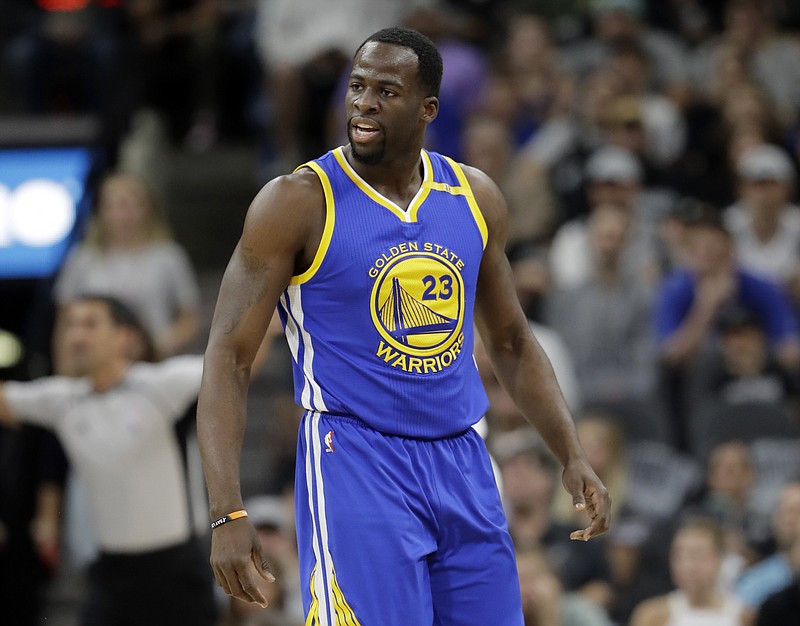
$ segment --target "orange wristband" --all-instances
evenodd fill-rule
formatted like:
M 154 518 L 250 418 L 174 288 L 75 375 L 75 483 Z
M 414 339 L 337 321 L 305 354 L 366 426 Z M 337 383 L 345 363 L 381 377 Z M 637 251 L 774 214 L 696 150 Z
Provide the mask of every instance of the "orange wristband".
M 247 512 L 243 509 L 241 509 L 230 513 L 215 520 L 211 524 L 211 528 L 212 530 L 230 521 L 248 516 Z

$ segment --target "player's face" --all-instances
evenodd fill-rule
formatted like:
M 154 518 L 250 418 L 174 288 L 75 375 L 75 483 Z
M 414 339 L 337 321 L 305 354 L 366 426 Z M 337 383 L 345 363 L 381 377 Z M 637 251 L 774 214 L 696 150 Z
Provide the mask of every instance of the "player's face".
M 407 48 L 390 44 L 369 42 L 356 54 L 350 76 L 346 98 L 347 129 L 352 155 L 357 161 L 367 165 L 378 165 L 386 159 L 410 149 L 416 149 L 425 127 L 435 116 L 438 106 L 436 98 L 426 98 L 417 79 L 418 60 L 415 53 Z
M 114 323 L 106 305 L 98 300 L 73 303 L 67 311 L 67 324 L 64 338 L 71 367 L 77 375 L 89 375 L 109 366 L 123 348 L 125 330 Z

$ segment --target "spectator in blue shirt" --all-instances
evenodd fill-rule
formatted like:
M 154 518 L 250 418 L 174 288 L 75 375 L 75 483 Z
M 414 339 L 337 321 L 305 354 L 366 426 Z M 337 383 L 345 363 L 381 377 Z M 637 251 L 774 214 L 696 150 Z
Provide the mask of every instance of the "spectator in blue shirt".
M 786 368 L 795 369 L 800 363 L 800 336 L 795 312 L 786 293 L 774 282 L 741 269 L 736 261 L 730 236 L 716 212 L 705 206 L 697 207 L 686 218 L 686 248 L 687 268 L 676 270 L 664 280 L 657 296 L 656 309 L 656 329 L 661 355 L 665 364 L 671 366 L 686 365 L 714 335 L 721 312 L 731 305 L 746 310 L 756 318 L 764 329 L 776 357 Z

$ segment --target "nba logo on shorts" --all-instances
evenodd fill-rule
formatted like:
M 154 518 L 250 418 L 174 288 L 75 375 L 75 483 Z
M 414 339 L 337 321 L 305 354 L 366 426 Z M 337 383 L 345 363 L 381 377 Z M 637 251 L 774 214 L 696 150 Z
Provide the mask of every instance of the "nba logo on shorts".
M 324 439 L 325 447 L 326 445 L 325 452 L 327 453 L 334 452 L 333 443 L 333 437 L 334 433 L 331 429 L 325 436 Z

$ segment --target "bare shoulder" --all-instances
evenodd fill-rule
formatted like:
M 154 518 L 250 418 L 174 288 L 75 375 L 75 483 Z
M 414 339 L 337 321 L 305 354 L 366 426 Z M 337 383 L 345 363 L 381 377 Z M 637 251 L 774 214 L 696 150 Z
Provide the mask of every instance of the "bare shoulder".
M 669 607 L 666 596 L 660 596 L 643 601 L 639 604 L 634 611 L 630 621 L 630 626 L 664 626 L 668 623 L 669 617 Z
M 308 168 L 302 168 L 296 172 L 274 178 L 263 186 L 250 204 L 245 221 L 243 239 L 274 240 L 279 238 L 286 244 L 296 249 L 303 246 L 324 222 L 325 210 L 325 197 L 321 182 L 315 172 Z
M 302 216 L 305 212 L 319 210 L 324 206 L 324 192 L 319 178 L 315 172 L 309 168 L 303 168 L 293 173 L 276 177 L 264 185 L 256 195 L 248 211 L 248 218 L 252 213 L 256 218 L 265 214 L 282 213 L 288 213 L 287 217 L 298 217 L 298 213 Z

